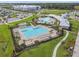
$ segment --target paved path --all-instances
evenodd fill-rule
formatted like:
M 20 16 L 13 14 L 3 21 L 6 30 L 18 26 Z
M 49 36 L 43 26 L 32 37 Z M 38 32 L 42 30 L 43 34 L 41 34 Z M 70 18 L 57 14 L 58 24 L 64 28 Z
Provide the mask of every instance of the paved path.
M 73 57 L 79 57 L 79 31 L 78 33 L 75 45 L 73 53 Z
M 0 25 L 7 24 L 14 22 L 21 21 L 22 20 L 30 17 L 34 15 L 29 15 L 31 16 L 28 16 L 22 19 L 13 21 L 8 23 L 5 22 L 1 24 Z
M 56 57 L 57 50 L 62 43 L 62 42 L 66 40 L 69 34 L 69 31 L 66 31 L 66 34 L 64 38 L 58 43 L 54 49 L 52 57 Z

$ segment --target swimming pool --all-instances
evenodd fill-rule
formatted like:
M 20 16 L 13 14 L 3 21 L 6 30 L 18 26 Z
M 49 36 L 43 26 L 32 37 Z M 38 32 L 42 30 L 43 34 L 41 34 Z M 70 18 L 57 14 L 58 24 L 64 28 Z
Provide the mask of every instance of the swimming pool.
M 54 21 L 54 19 L 50 17 L 43 17 L 38 19 L 40 20 L 37 22 L 46 23 L 50 23 Z
M 30 39 L 34 37 L 37 37 L 45 34 L 49 32 L 48 29 L 40 26 L 32 27 L 34 26 L 28 26 L 28 27 L 21 29 L 21 31 L 23 34 L 25 38 Z

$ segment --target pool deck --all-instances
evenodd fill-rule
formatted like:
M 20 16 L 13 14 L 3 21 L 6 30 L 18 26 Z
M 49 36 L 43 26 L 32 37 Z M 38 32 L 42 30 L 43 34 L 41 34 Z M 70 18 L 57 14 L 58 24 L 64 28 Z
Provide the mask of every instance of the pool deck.
M 42 26 L 48 29 L 49 31 L 50 32 L 43 35 L 37 36 L 39 37 L 34 37 L 30 39 L 26 39 L 25 41 L 25 45 L 28 46 L 35 44 L 35 41 L 39 41 L 40 42 L 50 40 L 52 38 L 54 38 L 58 36 L 57 31 L 51 28 L 49 28 L 45 26 Z M 23 38 L 22 35 L 20 35 L 22 38 L 21 40 L 25 39 L 23 35 Z M 51 34 L 50 31 L 50 30 L 52 30 Z M 21 43 L 21 41 L 18 42 Z
M 24 43 L 27 47 L 28 46 L 35 44 L 35 41 L 41 42 L 49 40 L 54 38 L 58 36 L 57 31 L 54 29 L 48 26 L 39 25 L 37 26 L 42 26 L 44 28 L 48 29 L 48 33 L 46 33 L 42 35 L 35 37 L 33 37 L 29 39 L 25 38 L 23 34 L 20 32 L 19 31 L 19 29 L 22 29 L 20 28 L 15 28 L 13 32 L 14 32 L 14 35 L 15 37 L 18 36 L 20 37 L 18 43 L 20 45 Z M 17 31 L 18 33 L 16 33 Z

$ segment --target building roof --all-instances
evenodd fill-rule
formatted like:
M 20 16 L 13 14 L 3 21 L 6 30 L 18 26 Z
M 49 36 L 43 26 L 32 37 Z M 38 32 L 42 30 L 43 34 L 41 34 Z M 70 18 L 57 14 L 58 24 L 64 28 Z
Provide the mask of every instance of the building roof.
M 20 18 L 8 18 L 7 20 L 8 22 L 12 22 L 15 21 L 20 20 Z
M 63 17 L 56 15 L 51 14 L 47 16 L 55 17 L 57 20 L 61 21 L 60 22 L 60 26 L 65 26 L 70 27 L 70 25 L 68 19 L 66 19 Z
M 69 21 L 67 19 L 61 18 L 60 26 L 65 26 L 70 27 Z

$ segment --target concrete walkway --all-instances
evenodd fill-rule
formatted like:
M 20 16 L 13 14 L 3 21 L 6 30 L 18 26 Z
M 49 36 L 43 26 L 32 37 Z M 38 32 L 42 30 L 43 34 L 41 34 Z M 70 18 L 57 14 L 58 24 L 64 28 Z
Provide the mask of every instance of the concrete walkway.
M 71 57 L 79 57 L 79 31 L 78 33 L 75 45 L 73 53 L 73 56 Z
M 62 42 L 66 40 L 69 34 L 69 31 L 66 31 L 66 34 L 64 38 L 58 43 L 54 49 L 52 57 L 56 57 L 56 54 L 58 49 L 62 43 Z

